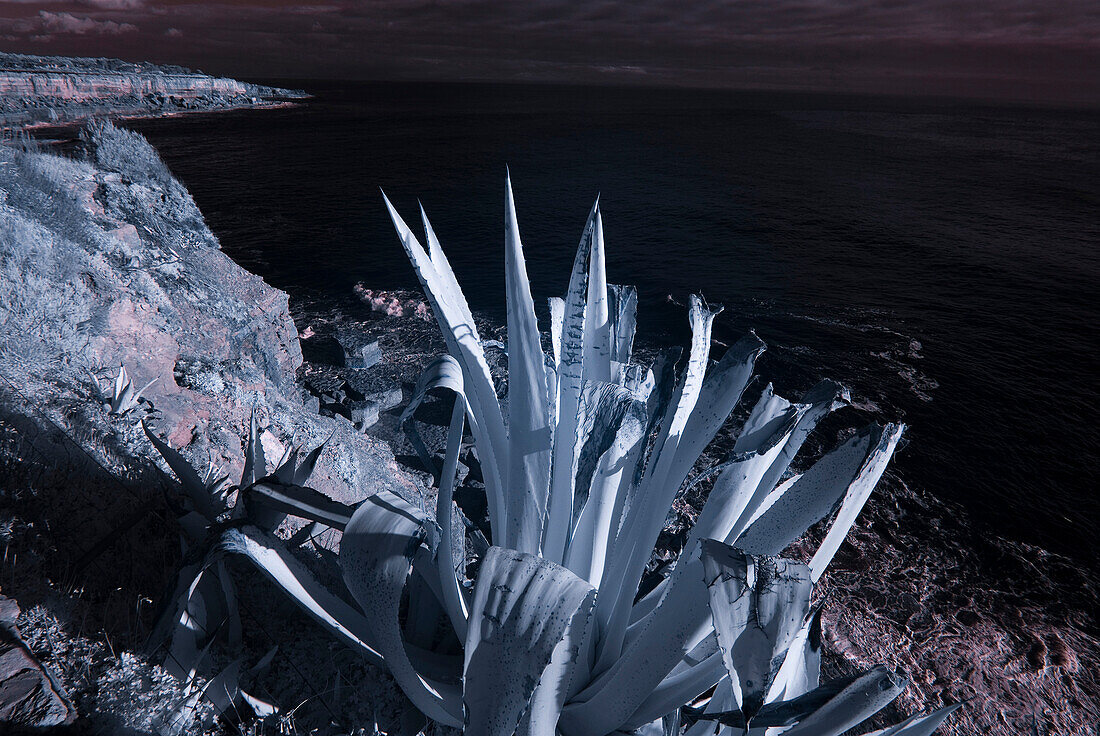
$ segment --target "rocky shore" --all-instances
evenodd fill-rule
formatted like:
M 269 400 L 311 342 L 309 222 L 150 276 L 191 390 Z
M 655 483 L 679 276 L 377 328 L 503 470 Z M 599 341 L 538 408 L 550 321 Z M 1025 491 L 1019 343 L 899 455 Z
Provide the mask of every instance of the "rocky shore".
M 0 129 L 13 129 L 33 125 L 69 124 L 98 115 L 149 117 L 182 113 L 280 105 L 307 97 L 306 93 L 210 76 L 181 67 L 125 62 L 116 59 L 53 57 L 0 53 Z
M 165 706 L 178 700 L 178 685 L 142 647 L 181 555 L 167 471 L 140 429 L 140 418 L 197 465 L 239 477 L 250 415 L 257 414 L 268 459 L 277 459 L 291 444 L 326 445 L 310 484 L 348 505 L 384 488 L 431 509 L 431 482 L 398 429 L 398 414 L 422 365 L 444 349 L 437 327 L 417 295 L 358 288 L 360 310 L 326 320 L 294 319 L 288 298 L 226 257 L 191 198 L 141 137 L 105 124 L 93 127 L 76 159 L 0 145 L 0 542 L 3 558 L 0 593 L 15 601 L 10 628 L 46 672 L 38 678 L 53 717 L 71 703 L 77 726 L 94 733 L 165 733 Z M 913 680 L 892 716 L 966 700 L 941 733 L 954 735 L 1029 733 L 1088 736 L 1100 719 L 1100 651 L 1095 614 L 1100 600 L 1087 572 L 1040 550 L 977 535 L 962 512 L 888 474 L 827 576 L 826 667 L 834 675 L 879 662 L 905 670 Z M 282 708 L 271 732 L 369 733 L 373 724 L 386 733 L 416 733 L 415 713 L 387 676 L 323 632 L 269 585 L 243 569 L 236 574 L 245 624 L 239 652 L 214 652 L 210 674 L 237 657 L 252 663 L 278 645 L 260 692 Z M 703 498 L 694 495 L 679 499 L 670 514 L 651 570 L 676 551 Z M 122 364 L 139 387 L 152 382 L 131 412 L 111 414 L 100 396 Z M 470 466 L 455 497 L 475 519 L 478 480 Z M 210 710 L 199 710 L 184 733 L 222 733 Z M 316 548 L 299 550 L 303 562 L 323 572 L 329 538 L 321 537 Z M 497 378 L 505 384 L 503 352 L 493 347 L 488 355 Z M 811 441 L 813 453 L 834 442 L 835 429 Z M 501 326 L 485 323 L 482 336 L 499 339 Z M 719 438 L 704 463 L 728 450 Z

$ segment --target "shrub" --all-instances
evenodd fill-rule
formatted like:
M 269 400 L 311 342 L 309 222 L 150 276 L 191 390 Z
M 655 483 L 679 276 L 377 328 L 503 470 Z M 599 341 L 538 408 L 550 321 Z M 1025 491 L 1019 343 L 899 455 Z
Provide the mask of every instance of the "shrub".
M 173 181 L 171 175 L 159 155 L 143 136 L 133 131 L 117 127 L 106 119 L 92 119 L 81 132 L 81 139 L 89 148 L 96 163 L 105 170 L 115 172 L 137 181 L 150 180 L 166 185 Z

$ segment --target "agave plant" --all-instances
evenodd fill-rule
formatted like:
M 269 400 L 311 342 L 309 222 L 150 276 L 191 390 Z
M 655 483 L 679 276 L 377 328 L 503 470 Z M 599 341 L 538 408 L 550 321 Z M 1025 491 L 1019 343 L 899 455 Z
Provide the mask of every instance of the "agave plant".
M 693 296 L 689 312 L 693 340 L 685 356 L 668 350 L 650 367 L 632 360 L 637 303 L 635 289 L 607 284 L 602 219 L 597 201 L 585 225 L 564 298 L 550 300 L 550 356 L 543 352 L 509 182 L 505 203 L 508 385 L 506 409 L 501 405 L 472 313 L 423 210 L 426 249 L 386 199 L 391 216 L 442 330 L 449 351 L 426 367 L 401 421 L 439 487 L 434 518 L 391 492 L 375 493 L 351 510 L 301 485 L 305 478 L 241 480 L 246 512 L 208 534 L 207 550 L 177 584 L 176 606 L 162 621 L 187 628 L 196 575 L 219 565 L 227 553 L 246 557 L 332 633 L 390 672 L 413 704 L 427 717 L 475 736 L 604 736 L 617 733 L 674 734 L 735 733 L 830 736 L 842 733 L 890 703 L 905 687 L 905 679 L 881 666 L 821 685 L 821 607 L 811 605 L 813 590 L 887 466 L 904 429 L 903 425 L 866 426 L 800 474 L 791 474 L 791 463 L 818 422 L 848 399 L 845 388 L 825 380 L 794 403 L 766 388 L 749 413 L 727 460 L 690 478 L 697 460 L 739 403 L 765 345 L 751 332 L 711 364 L 711 327 L 717 311 Z M 339 559 L 346 591 L 329 591 L 273 536 L 271 514 L 290 513 L 342 531 Z M 468 427 L 484 481 L 490 539 L 480 539 L 476 580 L 469 580 L 454 499 L 460 454 Z M 661 583 L 642 595 L 643 575 L 676 494 L 706 476 L 715 482 L 678 559 Z M 415 410 L 429 393 L 455 396 L 441 467 L 416 429 Z M 779 556 L 810 526 L 831 518 L 815 554 L 807 563 Z M 944 708 L 877 733 L 898 736 L 930 734 L 951 710 Z M 199 508 L 215 494 L 194 470 L 165 454 Z
M 93 383 L 94 391 L 100 402 L 108 409 L 110 414 L 124 415 L 136 408 L 143 398 L 143 393 L 160 379 L 155 378 L 139 389 L 135 387 L 124 365 L 120 363 L 116 377 L 108 392 L 103 390 L 99 379 L 94 373 L 90 373 Z
M 256 415 L 252 412 L 240 484 L 228 485 L 228 475 L 218 475 L 211 464 L 203 476 L 165 441 L 158 438 L 143 421 L 142 426 L 151 443 L 179 479 L 183 494 L 177 506 L 182 546 L 188 554 L 172 595 L 168 598 L 147 645 L 153 651 L 166 644 L 165 666 L 168 672 L 184 683 L 184 695 L 168 722 L 168 731 L 183 723 L 200 696 L 212 701 L 220 712 L 242 700 L 261 716 L 275 711 L 273 706 L 239 689 L 240 678 L 253 679 L 270 661 L 270 655 L 250 670 L 241 671 L 242 660 L 235 661 L 200 689 L 192 683 L 217 635 L 223 632 L 232 648 L 240 645 L 242 630 L 235 586 L 223 563 L 225 548 L 237 531 L 227 527 L 246 526 L 270 546 L 278 545 L 270 535 L 286 517 L 286 511 L 304 499 L 310 502 L 310 508 L 337 509 L 346 515 L 350 509 L 325 498 L 320 493 L 304 487 L 315 467 L 325 442 L 300 459 L 302 447 L 291 446 L 269 474 Z
M 631 360 L 637 307 L 636 291 L 607 283 L 602 218 L 597 200 L 585 224 L 564 299 L 550 299 L 550 356 L 543 352 L 509 181 L 505 201 L 508 388 L 506 410 L 501 406 L 471 311 L 423 209 L 426 249 L 387 199 L 386 205 L 443 332 L 449 353 L 428 366 L 402 422 L 439 483 L 435 522 L 396 497 L 376 495 L 358 507 L 345 527 L 340 550 L 345 582 L 373 627 L 371 643 L 408 696 L 427 716 L 471 734 L 597 736 L 625 731 L 672 732 L 686 703 L 702 729 L 789 727 L 790 734 L 839 734 L 885 706 L 904 688 L 904 680 L 882 666 L 841 682 L 819 684 L 820 611 L 810 612 L 811 585 L 820 577 L 882 474 L 903 431 L 903 425 L 870 426 L 858 432 L 801 474 L 786 477 L 796 453 L 822 417 L 845 402 L 847 391 L 827 380 L 794 403 L 766 388 L 752 410 L 727 461 L 709 472 L 718 476 L 674 569 L 652 592 L 640 596 L 640 584 L 669 510 L 702 452 L 736 407 L 765 345 L 751 332 L 710 365 L 711 327 L 717 312 L 693 295 L 689 312 L 692 342 L 682 361 L 672 351 L 648 368 Z M 484 553 L 473 585 L 466 580 L 451 534 L 455 472 L 467 422 L 484 480 L 492 546 Z M 443 466 L 437 469 L 415 430 L 411 412 L 426 393 L 443 390 L 455 396 Z M 837 512 L 809 564 L 776 557 L 812 525 Z M 404 591 L 410 603 L 404 623 L 398 606 Z

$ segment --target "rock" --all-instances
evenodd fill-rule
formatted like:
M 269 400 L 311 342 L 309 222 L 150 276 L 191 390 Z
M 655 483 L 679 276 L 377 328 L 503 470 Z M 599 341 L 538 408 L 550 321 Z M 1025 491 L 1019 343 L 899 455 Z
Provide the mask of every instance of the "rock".
M 379 363 L 382 359 L 382 353 L 377 340 L 360 346 L 353 352 L 346 351 L 345 365 L 350 368 L 363 369 L 368 369 Z
M 13 628 L 21 612 L 17 602 L 0 594 L 0 628 Z
M 24 729 L 46 729 L 70 724 L 75 720 L 76 712 L 61 685 L 34 656 L 22 640 L 14 624 L 19 614 L 18 604 L 0 595 L 0 696 L 0 732 L 13 727 Z
M 351 419 L 357 429 L 361 431 L 377 423 L 379 416 L 379 406 L 372 401 L 366 401 L 360 406 L 351 410 Z
M 375 402 L 379 407 L 381 411 L 386 411 L 400 405 L 404 399 L 402 388 L 391 378 L 381 373 L 373 371 L 358 370 L 349 372 L 346 380 L 348 392 L 354 391 L 367 400 Z

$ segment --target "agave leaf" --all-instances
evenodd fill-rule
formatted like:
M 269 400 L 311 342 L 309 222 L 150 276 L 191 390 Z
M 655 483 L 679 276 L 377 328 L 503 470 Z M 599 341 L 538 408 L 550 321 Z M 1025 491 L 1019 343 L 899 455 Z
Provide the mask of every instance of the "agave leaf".
M 722 465 L 709 471 L 705 475 L 721 471 L 685 543 L 684 550 L 694 550 L 701 538 L 733 539 L 748 522 L 757 507 L 767 500 L 762 480 L 782 452 L 805 407 L 793 405 L 772 393 L 770 384 L 765 389 L 745 425 L 748 441 L 738 441 L 741 452 Z M 705 599 L 706 591 L 695 583 L 703 576 L 698 557 L 681 555 L 676 567 L 686 564 L 693 566 L 684 578 L 667 578 L 632 608 L 627 639 L 633 638 L 639 621 L 648 615 L 675 580 L 688 585 L 674 596 L 692 595 Z M 690 646 L 702 639 L 710 625 L 708 615 L 698 621 L 700 628 L 688 641 Z
M 206 648 L 212 640 L 212 630 L 206 602 L 208 593 L 212 593 L 209 583 L 211 579 L 205 570 L 200 570 L 191 581 L 181 605 L 170 609 L 171 613 L 166 612 L 165 619 L 172 626 L 171 639 L 168 645 L 165 668 L 168 673 L 179 681 L 187 681 L 195 676 L 196 671 L 200 668 L 206 652 Z
M 603 455 L 611 448 L 626 416 L 631 409 L 637 409 L 633 395 L 623 387 L 612 383 L 586 381 L 582 391 L 578 414 L 577 446 L 574 452 L 575 464 L 571 471 L 575 479 L 574 498 L 574 518 L 570 537 L 575 539 L 577 521 L 590 495 L 598 464 Z
M 126 414 L 133 406 L 135 402 L 133 385 L 128 379 L 121 391 L 112 398 L 111 409 L 111 414 Z
M 175 450 L 166 443 L 157 438 L 150 430 L 147 423 L 143 419 L 142 427 L 146 435 L 155 448 L 176 475 L 195 508 L 200 513 L 209 521 L 213 521 L 222 510 L 215 505 L 214 501 L 205 484 L 195 469 Z
M 543 672 L 519 727 L 516 732 L 517 736 L 538 736 L 555 733 L 565 702 L 581 688 L 590 674 L 588 652 L 591 648 L 595 633 L 595 620 L 589 607 L 585 616 L 575 616 L 562 638 L 554 648 L 549 664 Z
M 641 481 L 641 487 L 634 501 L 624 512 L 624 519 L 607 573 L 602 580 L 597 612 L 604 633 L 598 658 L 597 671 L 606 669 L 619 654 L 629 621 L 632 602 L 641 576 L 678 488 L 669 483 L 669 473 L 674 464 L 677 448 L 684 438 L 683 433 L 700 394 L 709 351 L 711 327 L 717 312 L 706 308 L 701 299 L 693 295 L 691 301 L 692 344 L 687 366 L 670 402 L 652 453 L 652 458 Z
M 509 177 L 505 201 L 505 253 L 508 343 L 508 490 L 505 528 L 494 531 L 501 545 L 524 552 L 538 553 L 542 537 L 542 526 L 549 490 L 551 438 L 545 364 L 523 253 Z
M 205 490 L 214 498 L 219 498 L 227 483 L 228 479 L 228 474 L 217 476 L 217 471 L 213 463 L 209 463 L 206 475 L 202 480 Z
M 594 605 L 595 589 L 566 569 L 537 556 L 493 546 L 482 562 L 471 612 L 471 625 L 466 639 L 463 698 L 466 711 L 465 732 L 495 736 L 512 736 L 550 664 L 555 649 L 569 631 L 576 638 L 585 627 Z M 531 719 L 554 725 L 558 717 L 554 707 L 564 701 L 570 682 L 545 682 L 540 684 L 560 693 L 539 701 L 541 713 L 531 713 Z M 576 649 L 559 660 L 576 659 Z
M 586 386 L 586 399 L 581 406 L 595 406 L 595 412 L 584 411 L 584 424 L 589 428 L 581 433 L 587 440 L 578 454 L 576 497 L 577 517 L 566 554 L 566 566 L 595 586 L 599 586 L 607 561 L 607 553 L 614 540 L 625 502 L 625 489 L 632 479 L 633 469 L 645 439 L 645 404 L 636 400 L 629 390 L 613 384 L 593 385 Z
M 597 207 L 595 228 L 591 240 L 591 256 L 589 262 L 588 290 L 584 324 L 584 344 L 582 364 L 582 379 L 601 382 L 611 382 L 612 346 L 602 216 Z
M 765 700 L 769 702 L 796 698 L 818 687 L 820 683 L 821 651 L 823 637 L 821 616 L 823 607 L 819 604 L 807 616 L 802 626 L 787 652 L 768 690 Z
M 457 727 L 462 723 L 462 702 L 457 683 L 431 680 L 417 672 L 402 637 L 399 610 L 401 596 L 411 565 L 411 560 L 431 528 L 420 512 L 392 493 L 382 492 L 366 499 L 356 510 L 346 528 L 341 542 L 340 559 L 346 585 L 362 609 L 364 618 L 372 624 L 371 644 L 385 659 L 386 665 L 410 700 L 427 716 L 446 725 Z
M 936 710 L 930 713 L 913 715 L 903 722 L 894 726 L 869 733 L 864 736 L 929 736 L 955 711 L 962 705 L 954 704 Z
M 294 445 L 287 448 L 283 456 L 277 465 L 276 470 L 271 474 L 281 482 L 285 484 L 289 484 L 294 482 L 294 475 L 297 459 L 300 449 L 299 445 Z
M 252 711 L 256 718 L 263 719 L 279 713 L 278 707 L 273 702 L 264 700 L 250 694 L 243 690 L 238 690 L 239 695 L 244 702 Z
M 291 483 L 300 486 L 305 484 L 314 471 L 319 458 L 332 435 L 330 435 L 326 440 L 307 454 L 300 464 L 295 468 Z
M 155 377 L 147 383 L 134 393 L 133 398 L 133 405 L 136 405 L 138 401 L 150 387 L 159 381 L 159 377 Z
M 439 389 L 450 391 L 456 395 L 456 401 L 467 402 L 464 390 L 464 374 L 458 361 L 450 355 L 440 355 L 424 368 L 419 377 L 411 399 L 400 418 L 400 424 L 425 467 L 432 474 L 436 485 L 441 484 L 441 470 L 437 467 L 432 453 L 424 443 L 414 421 L 415 413 L 431 391 Z
M 439 258 L 434 260 L 427 254 L 385 195 L 384 200 L 406 252 L 412 262 L 439 324 L 450 353 L 461 366 L 472 414 L 479 421 L 470 423 L 481 461 L 491 524 L 493 530 L 503 530 L 505 526 L 504 465 L 507 448 L 507 436 L 503 418 L 481 342 L 471 314 L 452 271 L 437 243 L 432 248 L 438 251 Z
M 719 363 L 707 374 L 701 390 L 696 409 L 692 412 L 684 432 L 684 439 L 677 448 L 673 466 L 670 470 L 670 481 L 679 487 L 698 458 L 733 411 L 750 379 L 757 359 L 767 347 L 754 333 L 750 332 L 726 351 Z
M 202 691 L 203 697 L 213 705 L 216 713 L 221 715 L 234 709 L 234 703 L 239 695 L 239 684 L 242 660 L 237 658 L 207 682 Z
M 119 369 L 114 383 L 113 398 L 114 403 L 118 403 L 126 388 L 131 385 L 131 381 L 123 364 L 120 363 Z
M 793 701 L 784 701 L 788 704 L 798 703 L 805 715 L 792 716 L 797 725 L 784 732 L 784 736 L 838 736 L 876 713 L 893 701 L 906 687 L 907 681 L 884 666 L 879 665 L 859 675 L 825 684 Z
M 254 408 L 250 414 L 249 433 L 245 448 L 245 459 L 240 488 L 247 488 L 263 477 L 267 475 L 267 465 L 261 440 L 261 431 L 258 425 L 258 419 Z
M 623 725 L 624 729 L 635 728 L 662 714 L 666 714 L 699 696 L 724 678 L 728 679 L 716 636 L 712 633 L 702 643 L 694 648 L 653 690 Z M 732 702 L 732 690 L 729 696 Z
M 763 706 L 751 720 L 751 729 L 782 728 L 793 726 L 827 704 L 840 693 L 867 676 L 872 670 L 867 670 L 858 674 L 835 679 L 799 697 L 781 701 L 770 702 Z M 729 703 L 723 701 L 718 708 L 713 707 L 718 698 L 714 698 L 705 710 L 687 708 L 689 714 L 702 720 L 715 721 L 725 726 L 743 729 L 749 725 L 742 710 L 728 708 Z
M 613 368 L 618 363 L 619 375 L 612 375 L 612 380 L 622 382 L 622 370 L 631 363 L 633 344 L 636 332 L 638 299 L 636 287 L 632 286 L 609 284 L 608 289 L 611 342 L 611 356 Z
M 555 369 L 560 365 L 562 349 L 563 335 L 565 312 L 565 301 L 559 297 L 549 297 L 548 304 L 550 315 L 550 322 L 551 326 L 550 331 L 552 351 Z
M 763 705 L 765 696 L 787 651 L 795 640 L 808 610 L 811 585 L 809 567 L 790 560 L 752 557 L 718 541 L 703 539 L 701 556 L 710 596 L 712 617 L 739 710 L 751 721 Z
M 553 432 L 553 441 L 550 491 L 548 499 L 542 554 L 546 559 L 558 563 L 562 562 L 573 516 L 574 479 L 571 472 L 574 465 L 580 394 L 582 389 L 586 303 L 591 255 L 591 240 L 594 236 L 598 211 L 598 198 L 586 222 L 574 261 L 564 305 L 557 373 L 558 377 L 557 422 Z
M 785 446 L 800 417 L 799 408 L 790 405 L 768 425 L 770 434 L 761 433 L 757 435 L 759 443 L 733 457 L 717 479 L 689 535 L 685 549 L 691 549 L 698 540 L 706 538 L 719 539 L 736 538 L 737 529 L 745 527 L 754 510 L 766 498 L 768 489 L 762 487 L 762 480 Z
M 430 584 L 428 580 L 434 577 L 435 571 L 430 565 L 422 569 L 414 565 L 413 572 L 407 579 L 405 591 L 408 598 L 408 607 L 403 632 L 406 644 L 429 650 L 436 638 L 444 611 L 433 588 L 434 579 Z
M 783 449 L 761 481 L 761 487 L 770 491 L 775 488 L 780 479 L 786 472 L 808 436 L 822 419 L 831 412 L 847 404 L 850 399 L 848 389 L 830 380 L 824 380 L 805 394 L 801 403 L 806 408 Z
M 812 579 L 816 582 L 823 573 L 853 525 L 858 514 L 883 473 L 905 429 L 905 424 L 887 424 L 883 429 L 879 444 L 859 472 L 855 480 L 850 486 L 830 529 L 810 563 Z
M 239 649 L 241 645 L 243 632 L 239 609 L 237 602 L 236 587 L 227 571 L 223 560 L 218 560 L 214 571 L 214 575 L 220 587 L 221 597 L 220 599 L 224 605 L 227 625 L 227 637 L 230 648 L 234 650 Z
M 379 666 L 383 664 L 382 654 L 369 643 L 375 638 L 375 622 L 370 621 L 348 604 L 332 594 L 314 578 L 308 570 L 275 540 L 255 527 L 246 526 L 225 531 L 212 553 L 217 557 L 230 553 L 243 556 L 286 593 L 310 616 L 362 655 L 370 663 Z
M 419 208 L 428 246 L 428 253 L 430 261 L 440 282 L 446 285 L 446 297 L 449 303 L 456 309 L 463 319 L 473 330 L 473 337 L 480 341 L 475 322 L 467 301 L 458 283 L 453 271 L 421 203 Z
M 98 403 L 107 404 L 109 403 L 109 397 L 104 390 L 99 376 L 95 372 L 84 366 L 85 371 L 91 380 L 92 384 L 94 398 Z
M 354 508 L 331 499 L 326 495 L 312 488 L 282 483 L 275 475 L 260 479 L 247 490 L 245 498 L 249 508 L 249 518 L 257 518 L 263 516 L 270 518 L 278 518 L 278 522 L 264 530 L 270 532 L 289 514 L 325 524 L 334 528 L 343 529 L 351 518 Z
M 818 461 L 780 496 L 737 540 L 737 546 L 749 553 L 757 555 L 776 555 L 797 539 L 812 525 L 835 509 L 842 499 L 850 496 L 866 498 L 877 482 L 895 444 L 879 425 L 869 425 Z M 849 525 L 841 536 L 846 535 Z
M 708 609 L 707 597 L 701 570 L 697 562 L 694 577 L 686 574 L 692 568 L 686 565 L 674 571 L 673 575 L 684 580 L 670 587 L 651 615 L 639 624 L 632 639 L 625 644 L 620 655 L 604 670 L 596 669 L 597 677 L 569 702 L 563 712 L 562 725 L 571 736 L 601 736 L 621 727 L 644 705 L 648 704 L 654 690 L 677 666 L 693 648 L 691 640 L 699 628 L 697 622 L 706 620 Z M 703 683 L 696 695 L 715 683 L 723 674 L 719 662 L 712 681 Z M 645 723 L 663 714 L 668 710 L 653 713 L 647 709 Z
M 423 461 L 435 478 L 438 487 L 436 521 L 440 528 L 439 548 L 435 551 L 441 597 L 460 641 L 465 639 L 468 615 L 468 607 L 457 575 L 451 529 L 454 523 L 453 494 L 457 478 L 457 468 L 467 407 L 467 403 L 463 388 L 463 375 L 456 361 L 445 354 L 432 362 L 421 375 L 411 401 L 401 416 L 401 425 Z M 414 418 L 417 409 L 431 390 L 447 390 L 454 394 L 451 422 L 447 434 L 447 446 L 442 470 L 437 470 L 433 458 L 416 429 Z
M 464 554 L 456 555 L 453 546 L 454 505 L 453 495 L 457 478 L 457 468 L 465 417 L 464 403 L 461 396 L 456 396 L 448 436 L 448 444 L 443 471 L 443 481 L 440 485 L 437 500 L 436 518 L 441 530 L 436 557 L 438 577 L 444 604 L 451 622 L 460 641 L 466 639 L 469 613 L 466 601 L 456 568 L 456 556 L 460 565 L 465 565 Z

